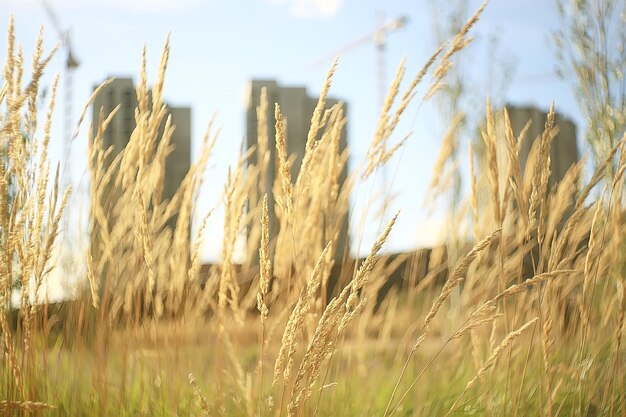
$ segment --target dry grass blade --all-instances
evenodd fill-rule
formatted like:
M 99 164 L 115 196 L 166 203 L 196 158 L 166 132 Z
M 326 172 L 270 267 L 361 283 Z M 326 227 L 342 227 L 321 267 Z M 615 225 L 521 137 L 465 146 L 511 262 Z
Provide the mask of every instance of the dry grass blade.
M 434 166 L 429 188 L 433 196 L 432 199 L 434 201 L 442 190 L 441 184 L 446 164 L 454 157 L 454 151 L 457 147 L 459 129 L 463 123 L 464 117 L 462 114 L 457 114 L 452 120 L 448 129 L 443 138 L 441 147 Z
M 280 348 L 277 357 L 274 368 L 273 386 L 278 382 L 282 370 L 284 384 L 287 384 L 289 380 L 294 363 L 294 358 L 296 351 L 297 339 L 300 332 L 302 324 L 319 287 L 324 262 L 327 261 L 327 253 L 330 247 L 330 242 L 325 248 L 319 257 L 317 262 L 305 287 L 301 289 L 299 297 L 292 311 L 284 331 Z
M 461 261 L 457 266 L 451 276 L 446 282 L 439 296 L 435 301 L 425 318 L 419 336 L 413 345 L 405 362 L 399 377 L 395 385 L 385 410 L 384 417 L 393 414 L 400 404 L 408 394 L 417 381 L 415 378 L 402 396 L 393 410 L 389 413 L 390 408 L 401 381 L 402 381 L 411 359 L 429 332 L 429 326 L 432 321 L 443 304 L 447 300 L 454 288 L 460 284 L 464 278 L 464 274 L 471 264 L 476 258 L 480 252 L 486 248 L 501 235 L 501 229 L 497 229 L 477 244 Z
M 438 65 L 434 71 L 434 79 L 428 89 L 424 97 L 423 101 L 430 100 L 442 85 L 442 81 L 452 66 L 451 58 L 457 53 L 466 48 L 471 41 L 471 38 L 466 38 L 470 30 L 478 21 L 482 13 L 488 5 L 489 0 L 486 0 L 468 20 L 453 40 L 450 46 L 440 60 Z
M 190 373 L 188 377 L 190 385 L 191 385 L 197 400 L 198 404 L 202 411 L 205 417 L 210 417 L 210 410 L 207 398 L 204 395 L 197 384 L 194 375 Z
M 4 412 L 10 413 L 17 412 L 21 411 L 31 413 L 48 409 L 54 409 L 55 407 L 49 404 L 41 402 L 31 401 L 12 401 L 2 400 L 0 403 L 0 410 Z
M 471 264 L 479 254 L 482 251 L 489 246 L 492 242 L 501 237 L 502 229 L 497 229 L 488 236 L 479 242 L 461 261 L 457 266 L 453 273 L 444 286 L 439 296 L 424 319 L 423 329 L 427 333 L 428 326 L 434 318 L 444 302 L 448 299 L 453 289 L 463 281 L 465 273 Z
M 367 258 L 359 268 L 351 283 L 344 288 L 341 293 L 328 304 L 319 320 L 314 333 L 299 367 L 292 390 L 290 401 L 288 405 L 288 416 L 295 416 L 297 411 L 311 395 L 320 374 L 322 364 L 326 358 L 334 352 L 339 337 L 344 331 L 349 323 L 363 307 L 365 300 L 358 301 L 358 293 L 366 283 L 373 268 L 378 253 L 387 239 L 400 213 L 396 213 L 383 232 L 374 244 Z
M 293 190 L 290 165 L 288 161 L 288 157 L 284 123 L 282 114 L 278 103 L 275 103 L 275 114 L 276 144 L 276 148 L 279 161 L 279 171 L 282 194 L 282 198 L 279 202 L 286 213 L 288 221 L 292 223 Z
M 458 402 L 463 396 L 488 370 L 494 366 L 501 353 L 518 337 L 534 324 L 535 324 L 539 317 L 535 317 L 517 330 L 510 333 L 505 337 L 498 347 L 494 350 L 473 379 L 468 382 L 463 391 L 458 397 L 450 408 L 450 409 L 445 416 L 448 416 L 455 411 Z

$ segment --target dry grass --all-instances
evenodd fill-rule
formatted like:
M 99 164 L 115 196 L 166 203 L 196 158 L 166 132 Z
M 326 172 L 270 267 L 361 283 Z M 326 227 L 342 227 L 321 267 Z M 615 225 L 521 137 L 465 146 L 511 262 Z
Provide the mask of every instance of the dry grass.
M 312 118 L 300 169 L 292 170 L 280 107 L 263 92 L 258 107 L 258 146 L 242 156 L 230 171 L 224 190 L 225 220 L 220 264 L 202 277 L 199 256 L 208 212 L 192 238 L 190 225 L 216 135 L 210 123 L 200 154 L 173 198 L 163 198 L 165 164 L 174 128 L 162 98 L 170 44 L 165 42 L 156 82 L 149 92 L 144 49 L 137 93 L 136 127 L 124 149 L 105 149 L 103 137 L 116 111 L 103 114 L 90 130 L 89 167 L 91 184 L 89 229 L 92 244 L 83 256 L 85 289 L 77 300 L 61 308 L 36 301 L 53 263 L 52 251 L 70 190 L 59 190 L 59 171 L 51 177 L 48 155 L 56 79 L 42 128 L 38 128 L 37 97 L 41 76 L 50 57 L 43 58 L 42 39 L 38 40 L 29 82 L 25 84 L 22 51 L 15 47 L 13 20 L 8 27 L 8 50 L 0 96 L 0 279 L 2 350 L 0 408 L 5 414 L 76 415 L 236 415 L 247 416 L 362 415 L 450 415 L 457 412 L 485 415 L 626 415 L 623 340 L 625 309 L 624 174 L 626 170 L 626 136 L 617 139 L 610 153 L 586 182 L 582 163 L 573 166 L 556 189 L 548 190 L 550 145 L 557 132 L 552 108 L 542 136 L 524 139 L 527 131 L 513 132 L 507 112 L 494 112 L 488 102 L 483 135 L 486 164 L 473 164 L 477 146 L 470 146 L 471 184 L 465 219 L 477 243 L 469 244 L 457 233 L 458 260 L 442 248 L 431 253 L 429 260 L 408 253 L 392 260 L 380 255 L 399 214 L 394 215 L 362 262 L 337 261 L 339 231 L 350 214 L 348 197 L 357 181 L 375 175 L 409 136 L 390 145 L 400 118 L 413 100 L 423 78 L 434 68 L 432 83 L 426 87 L 425 100 L 436 94 L 455 53 L 469 45 L 468 34 L 487 4 L 483 4 L 448 47 L 441 46 L 415 77 L 392 112 L 406 69 L 402 62 L 387 97 L 365 161 L 342 182 L 348 154 L 341 151 L 340 140 L 346 120 L 341 104 L 328 109 L 325 102 L 338 62 L 331 67 Z M 446 186 L 439 176 L 449 156 L 451 139 L 460 120 L 455 118 L 440 155 L 432 185 L 437 193 Z M 245 266 L 238 269 L 234 260 L 238 236 L 245 230 L 249 235 Z M 379 300 L 380 291 L 404 264 L 405 285 Z M 519 157 L 522 140 L 534 140 L 534 150 L 522 172 Z M 267 108 L 275 104 L 275 150 L 269 147 Z M 21 309 L 12 310 L 10 298 L 19 291 Z M 268 170 L 277 169 L 276 183 L 267 188 Z M 279 227 L 270 231 L 270 211 L 276 212 Z M 268 164 L 274 151 L 278 166 Z

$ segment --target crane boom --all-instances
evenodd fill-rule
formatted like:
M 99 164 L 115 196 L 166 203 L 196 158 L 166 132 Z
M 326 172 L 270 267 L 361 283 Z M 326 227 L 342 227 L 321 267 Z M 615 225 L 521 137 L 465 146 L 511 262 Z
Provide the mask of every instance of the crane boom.
M 65 92 L 64 103 L 64 144 L 64 157 L 62 179 L 64 189 L 67 189 L 71 184 L 71 147 L 72 113 L 73 93 L 72 88 L 74 71 L 80 64 L 73 53 L 71 41 L 70 31 L 63 29 L 59 18 L 47 0 L 41 0 L 42 5 L 46 12 L 51 23 L 58 35 L 66 52 L 64 79 Z M 65 236 L 68 237 L 69 221 L 67 209 L 63 218 L 64 229 L 66 232 Z
M 408 19 L 405 15 L 389 21 L 385 21 L 383 13 L 378 15 L 380 22 L 375 30 L 341 47 L 332 53 L 312 63 L 311 66 L 319 66 L 327 63 L 339 55 L 343 55 L 363 45 L 372 43 L 376 46 L 377 56 L 377 62 L 376 66 L 377 72 L 378 91 L 380 108 L 383 108 L 387 88 L 385 75 L 386 59 L 385 60 L 387 36 L 391 33 L 407 25 Z M 383 190 L 388 190 L 388 182 L 386 166 L 382 166 L 382 174 Z M 385 199 L 384 205 L 382 209 L 381 225 L 387 211 L 389 199 Z
M 73 69 L 78 67 L 80 63 L 76 58 L 72 47 L 70 32 L 69 30 L 63 30 L 58 16 L 51 6 L 47 0 L 41 0 L 42 5 L 46 12 L 51 23 L 67 52 L 66 59 L 66 69 Z
M 65 45 L 67 40 L 65 39 L 66 35 L 64 31 L 62 30 L 59 18 L 48 2 L 45 0 L 41 0 L 42 4 L 51 23 L 53 27 L 56 31 L 59 37 Z
M 336 56 L 344 54 L 362 45 L 373 43 L 378 46 L 385 44 L 387 34 L 404 27 L 408 23 L 408 18 L 404 16 L 400 16 L 399 18 L 383 23 L 374 31 L 346 44 L 336 50 L 332 53 L 312 63 L 311 66 L 316 67 L 327 63 L 333 60 Z

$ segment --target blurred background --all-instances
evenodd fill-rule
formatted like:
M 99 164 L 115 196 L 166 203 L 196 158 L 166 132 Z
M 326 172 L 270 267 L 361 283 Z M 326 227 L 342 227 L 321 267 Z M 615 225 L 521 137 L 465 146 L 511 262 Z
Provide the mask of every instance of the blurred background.
M 155 79 L 161 52 L 167 33 L 171 33 L 170 58 L 166 76 L 165 99 L 170 106 L 190 108 L 191 161 L 195 160 L 208 122 L 215 113 L 215 123 L 221 129 L 199 201 L 196 219 L 202 218 L 209 209 L 218 208 L 209 220 L 202 254 L 204 263 L 218 259 L 222 240 L 223 207 L 220 200 L 229 166 L 235 164 L 246 134 L 246 114 L 251 79 L 274 80 L 282 86 L 305 87 L 309 96 L 317 98 L 334 55 L 341 55 L 329 96 L 348 103 L 347 137 L 351 170 L 364 162 L 368 144 L 374 134 L 381 105 L 381 90 L 387 91 L 401 60 L 406 57 L 407 72 L 401 92 L 443 40 L 450 38 L 481 3 L 476 1 L 324 0 L 182 0 L 178 1 L 156 0 L 3 0 L 0 4 L 0 19 L 6 23 L 13 14 L 16 21 L 16 38 L 22 41 L 28 64 L 40 25 L 45 27 L 45 51 L 62 44 L 44 78 L 44 85 L 51 85 L 55 71 L 61 75 L 52 142 L 52 161 L 59 160 L 67 172 L 66 179 L 75 189 L 68 211 L 67 234 L 74 245 L 87 245 L 84 228 L 88 214 L 88 176 L 86 159 L 92 110 L 67 152 L 68 123 L 73 133 L 81 111 L 96 85 L 110 77 L 138 80 L 142 47 L 147 44 L 148 84 Z M 556 3 L 539 0 L 522 2 L 492 1 L 474 30 L 474 42 L 457 56 L 449 78 L 450 90 L 440 98 L 412 103 L 397 130 L 398 139 L 414 132 L 373 188 L 393 197 L 386 214 L 402 209 L 397 226 L 386 245 L 386 250 L 396 252 L 437 245 L 446 237 L 443 227 L 449 220 L 450 199 L 426 206 L 424 202 L 442 139 L 454 113 L 461 111 L 467 116 L 459 146 L 460 160 L 466 161 L 467 142 L 477 140 L 478 121 L 483 117 L 487 96 L 496 108 L 506 105 L 531 106 L 545 112 L 555 100 L 557 112 L 574 122 L 580 131 L 584 126 L 567 71 L 557 76 L 558 58 L 551 37 L 560 25 Z M 362 220 L 361 214 L 369 202 L 368 185 L 356 189 L 352 196 L 351 255 L 362 256 L 380 231 L 381 220 Z M 0 54 L 6 54 L 6 44 L 0 41 Z M 468 172 L 464 161 L 459 166 L 459 173 Z M 424 94 L 427 83 L 418 91 L 418 99 Z M 68 71 L 72 81 L 68 92 Z

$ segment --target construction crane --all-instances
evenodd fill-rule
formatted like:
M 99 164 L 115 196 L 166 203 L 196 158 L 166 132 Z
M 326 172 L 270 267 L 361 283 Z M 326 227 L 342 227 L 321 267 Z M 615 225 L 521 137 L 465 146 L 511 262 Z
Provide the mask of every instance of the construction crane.
M 47 0 L 41 0 L 43 6 L 53 27 L 57 33 L 61 42 L 66 55 L 64 73 L 65 82 L 64 103 L 64 137 L 63 135 L 64 144 L 63 148 L 65 155 L 63 174 L 63 189 L 67 188 L 71 183 L 71 163 L 70 152 L 72 129 L 72 88 L 74 71 L 79 67 L 80 63 L 73 52 L 70 31 L 69 29 L 62 29 L 59 18 L 48 2 Z
M 379 100 L 381 107 L 384 102 L 387 88 L 385 71 L 386 63 L 386 45 L 389 34 L 407 25 L 408 19 L 405 15 L 389 21 L 385 21 L 384 15 L 380 13 L 378 17 L 379 21 L 378 27 L 374 31 L 347 44 L 325 57 L 314 62 L 312 65 L 317 66 L 324 64 L 333 59 L 337 56 L 341 56 L 363 45 L 369 44 L 373 43 L 376 47 L 377 51 L 377 75 Z
M 64 85 L 65 89 L 64 94 L 64 123 L 63 146 L 64 158 L 62 176 L 62 190 L 66 190 L 72 184 L 71 175 L 71 159 L 70 152 L 72 133 L 72 105 L 73 99 L 72 94 L 73 74 L 80 64 L 73 52 L 70 33 L 69 29 L 62 29 L 59 19 L 47 0 L 41 0 L 43 6 L 50 21 L 61 41 L 65 52 Z M 63 247 L 65 248 L 61 256 L 67 259 L 71 259 L 71 250 L 67 249 L 72 245 L 70 235 L 70 229 L 69 210 L 66 209 L 62 220 L 65 238 Z
M 379 105 L 382 110 L 387 92 L 386 74 L 385 70 L 386 66 L 386 51 L 387 37 L 392 33 L 406 26 L 409 19 L 405 16 L 401 16 L 387 22 L 383 13 L 378 13 L 378 26 L 374 31 L 347 44 L 323 58 L 314 62 L 313 66 L 319 66 L 328 62 L 337 56 L 341 56 L 361 46 L 373 43 L 376 47 L 377 55 L 377 79 L 378 85 Z M 381 211 L 379 229 L 385 222 L 390 198 L 385 198 Z M 384 165 L 382 168 L 382 190 L 389 190 L 389 182 L 387 169 Z

